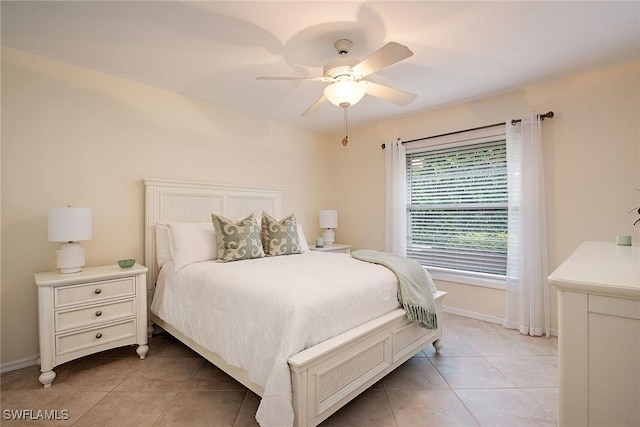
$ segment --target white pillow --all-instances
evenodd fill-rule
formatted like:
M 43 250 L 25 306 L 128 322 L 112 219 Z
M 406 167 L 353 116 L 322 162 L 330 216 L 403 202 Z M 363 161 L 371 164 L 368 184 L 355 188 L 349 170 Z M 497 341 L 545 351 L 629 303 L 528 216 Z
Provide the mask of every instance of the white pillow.
M 162 268 L 165 262 L 171 260 L 171 248 L 169 236 L 169 232 L 168 227 L 166 223 L 161 222 L 156 224 L 155 229 L 156 237 L 155 241 L 156 249 L 156 259 L 158 268 Z
M 310 251 L 308 244 L 308 243 L 304 234 L 303 228 L 301 224 L 297 222 L 297 229 L 300 246 L 300 248 L 302 252 L 306 252 Z
M 210 260 L 215 260 L 217 257 L 217 241 L 215 231 L 212 222 L 200 223 L 183 223 L 169 222 L 168 224 L 171 248 L 171 253 L 174 263 L 176 273 L 188 264 Z

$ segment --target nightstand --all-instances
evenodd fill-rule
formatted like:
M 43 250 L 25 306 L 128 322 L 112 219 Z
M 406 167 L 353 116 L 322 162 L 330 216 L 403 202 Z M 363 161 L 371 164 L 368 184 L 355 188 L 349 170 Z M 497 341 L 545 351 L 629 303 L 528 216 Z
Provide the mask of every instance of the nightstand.
M 331 245 L 326 245 L 323 247 L 310 246 L 309 250 L 316 251 L 342 253 L 349 254 L 351 249 L 351 245 L 338 243 L 335 243 Z
M 142 360 L 148 351 L 147 330 L 146 281 L 147 268 L 137 264 L 127 270 L 115 265 L 85 268 L 79 273 L 62 274 L 58 271 L 35 274 L 35 280 L 38 290 L 39 333 L 41 374 L 39 380 L 46 389 L 50 386 L 56 375 L 52 368 L 69 361 L 94 353 L 122 346 L 138 344 L 136 351 Z

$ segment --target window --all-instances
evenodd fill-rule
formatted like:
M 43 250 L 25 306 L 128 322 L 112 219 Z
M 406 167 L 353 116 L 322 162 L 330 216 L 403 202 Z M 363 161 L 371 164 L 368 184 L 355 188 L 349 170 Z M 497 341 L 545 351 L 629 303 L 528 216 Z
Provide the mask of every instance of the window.
M 505 279 L 507 258 L 507 223 L 508 209 L 506 147 L 503 126 L 494 129 L 465 132 L 431 140 L 407 148 L 406 162 L 407 178 L 407 256 L 416 259 L 432 271 L 482 279 Z

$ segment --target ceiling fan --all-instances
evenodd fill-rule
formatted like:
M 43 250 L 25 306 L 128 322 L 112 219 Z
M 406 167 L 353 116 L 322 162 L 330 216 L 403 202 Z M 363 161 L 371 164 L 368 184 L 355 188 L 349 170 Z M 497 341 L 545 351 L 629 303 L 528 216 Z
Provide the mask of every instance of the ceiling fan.
M 406 105 L 412 102 L 416 98 L 415 94 L 375 83 L 364 79 L 367 76 L 412 56 L 413 52 L 407 47 L 394 42 L 388 43 L 362 61 L 346 57 L 353 44 L 350 40 L 342 39 L 336 41 L 334 45 L 340 57 L 325 64 L 322 77 L 258 77 L 259 80 L 302 80 L 319 81 L 330 83 L 324 90 L 324 94 L 301 115 L 308 115 L 316 111 L 328 101 L 345 109 L 361 100 L 365 94 L 400 105 Z

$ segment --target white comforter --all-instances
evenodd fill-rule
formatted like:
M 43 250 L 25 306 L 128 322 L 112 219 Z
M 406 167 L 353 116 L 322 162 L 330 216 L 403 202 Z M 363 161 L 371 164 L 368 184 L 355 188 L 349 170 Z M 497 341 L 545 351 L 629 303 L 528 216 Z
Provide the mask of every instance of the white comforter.
M 399 307 L 397 299 L 397 281 L 395 275 L 385 267 L 356 260 L 345 254 L 307 252 L 300 255 L 281 256 L 224 263 L 209 261 L 192 264 L 175 273 L 171 262 L 162 268 L 151 307 L 153 313 L 199 344 L 221 356 L 227 363 L 245 369 L 250 379 L 265 389 L 256 417 L 262 427 L 291 426 L 293 422 L 292 395 L 288 358 L 294 354 Z

